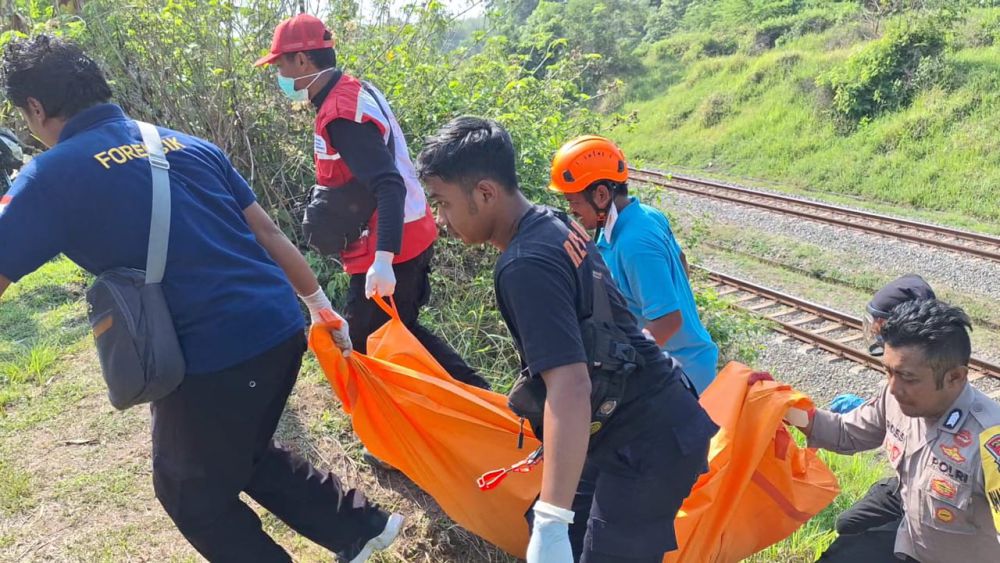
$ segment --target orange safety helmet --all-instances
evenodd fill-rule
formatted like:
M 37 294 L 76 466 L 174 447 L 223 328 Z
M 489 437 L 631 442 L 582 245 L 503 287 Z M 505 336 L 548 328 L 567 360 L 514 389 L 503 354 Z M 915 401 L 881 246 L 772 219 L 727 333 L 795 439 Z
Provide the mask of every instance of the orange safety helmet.
M 589 135 L 576 138 L 563 145 L 557 152 L 552 161 L 550 190 L 565 194 L 582 192 L 595 182 L 602 180 L 608 180 L 619 184 L 628 181 L 628 166 L 624 155 L 620 148 L 608 139 L 599 136 Z

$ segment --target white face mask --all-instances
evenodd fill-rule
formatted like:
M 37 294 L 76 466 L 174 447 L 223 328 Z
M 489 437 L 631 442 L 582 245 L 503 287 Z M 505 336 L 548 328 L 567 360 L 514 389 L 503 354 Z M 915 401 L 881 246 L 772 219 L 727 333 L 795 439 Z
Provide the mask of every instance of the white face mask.
M 602 232 L 606 242 L 610 244 L 613 230 L 619 215 L 618 214 L 617 205 L 612 201 L 611 205 L 610 205 Z
M 282 76 L 279 71 L 277 78 L 279 86 L 283 93 L 292 101 L 303 102 L 308 100 L 308 88 L 318 80 L 319 76 L 335 69 L 331 68 L 324 69 L 315 73 L 295 78 Z M 313 79 L 304 89 L 295 89 L 295 81 L 299 79 L 313 77 Z

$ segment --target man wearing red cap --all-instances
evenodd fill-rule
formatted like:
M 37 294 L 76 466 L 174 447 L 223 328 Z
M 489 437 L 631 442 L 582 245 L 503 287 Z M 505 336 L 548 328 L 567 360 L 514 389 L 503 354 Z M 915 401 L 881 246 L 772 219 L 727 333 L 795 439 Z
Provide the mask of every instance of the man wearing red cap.
M 333 35 L 321 20 L 305 13 L 283 21 L 274 32 L 270 53 L 256 62 L 257 67 L 268 63 L 277 67 L 279 88 L 293 101 L 311 101 L 317 110 L 314 134 L 316 181 L 302 227 L 309 243 L 323 254 L 338 255 L 351 278 L 345 312 L 354 348 L 364 354 L 368 335 L 389 319 L 371 298 L 393 296 L 402 319 L 418 339 L 455 379 L 484 388 L 490 387 L 447 343 L 418 323 L 419 310 L 430 298 L 429 274 L 437 228 L 408 152 L 404 135 L 384 96 L 375 87 L 337 69 Z

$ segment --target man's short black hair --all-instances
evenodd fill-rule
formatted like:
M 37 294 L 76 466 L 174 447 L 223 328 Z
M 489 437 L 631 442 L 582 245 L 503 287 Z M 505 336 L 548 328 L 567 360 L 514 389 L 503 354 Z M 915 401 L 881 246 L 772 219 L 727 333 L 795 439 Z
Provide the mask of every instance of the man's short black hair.
M 303 51 L 297 51 L 304 53 L 309 60 L 317 69 L 322 70 L 336 67 L 337 63 L 336 52 L 334 48 L 330 47 Z M 332 33 L 328 30 L 324 35 L 323 40 L 332 40 Z M 286 60 L 294 56 L 297 52 L 283 54 Z
M 423 149 L 417 159 L 417 167 L 421 180 L 434 175 L 446 182 L 456 183 L 470 190 L 479 181 L 487 178 L 499 183 L 509 192 L 516 192 L 519 188 L 517 177 L 515 151 L 509 133 L 496 121 L 474 116 L 461 116 L 450 121 L 435 134 L 427 138 Z
M 7 99 L 17 107 L 26 109 L 29 97 L 39 101 L 49 117 L 69 118 L 87 108 L 111 100 L 112 91 L 98 64 L 84 53 L 82 49 L 72 42 L 44 34 L 30 38 L 12 41 L 6 45 L 0 75 Z
M 938 374 L 940 388 L 945 371 L 957 366 L 967 366 L 971 355 L 971 343 L 969 333 L 972 328 L 970 318 L 962 309 L 935 299 L 927 299 L 904 302 L 894 308 L 891 314 L 881 329 L 881 335 L 886 345 L 895 348 L 916 346 L 922 349 L 928 361 Z

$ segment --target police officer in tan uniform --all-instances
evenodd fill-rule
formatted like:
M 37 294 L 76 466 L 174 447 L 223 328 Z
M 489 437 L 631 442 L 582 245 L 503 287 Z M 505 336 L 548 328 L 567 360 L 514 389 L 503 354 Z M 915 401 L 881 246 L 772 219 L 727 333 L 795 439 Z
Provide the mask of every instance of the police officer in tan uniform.
M 887 534 L 885 542 L 874 542 L 864 534 L 839 536 L 820 561 L 916 561 L 923 563 L 958 561 L 1000 561 L 1000 456 L 1000 406 L 968 382 L 968 364 L 971 353 L 969 317 L 960 309 L 933 299 L 907 302 L 896 307 L 881 329 L 888 380 L 878 396 L 852 412 L 842 415 L 823 410 L 810 411 L 805 431 L 809 445 L 847 454 L 873 449 L 881 445 L 899 480 L 899 495 L 902 500 L 901 524 L 893 537 Z

